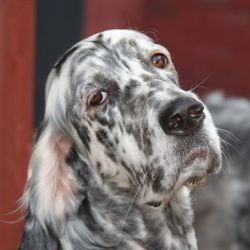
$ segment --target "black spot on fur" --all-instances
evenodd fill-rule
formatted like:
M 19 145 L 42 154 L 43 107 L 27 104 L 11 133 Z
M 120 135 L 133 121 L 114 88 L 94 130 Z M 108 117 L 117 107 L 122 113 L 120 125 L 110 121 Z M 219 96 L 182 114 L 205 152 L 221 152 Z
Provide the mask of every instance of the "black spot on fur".
M 148 83 L 148 86 L 153 89 L 157 89 L 157 91 L 165 90 L 164 89 L 162 85 L 162 82 L 160 82 L 156 80 L 152 80 L 152 81 Z
M 121 162 L 122 165 L 125 169 L 130 175 L 130 177 L 135 181 L 133 182 L 141 183 L 140 175 L 141 174 L 137 173 L 136 172 L 133 165 L 132 166 L 128 166 L 126 162 L 124 161 Z
M 106 152 L 107 156 L 114 162 L 116 163 L 117 161 L 116 157 L 113 151 L 110 151 Z
M 103 39 L 103 34 L 101 33 L 99 33 L 97 37 L 97 41 L 98 39 L 99 41 Z
M 92 41 L 95 45 L 97 48 L 102 49 L 103 49 L 110 52 L 111 53 L 110 49 L 106 46 L 102 39 L 100 39 Z
M 164 177 L 164 172 L 163 168 L 159 167 L 156 173 L 156 176 L 154 181 L 152 185 L 153 190 L 156 192 L 161 192 L 163 188 L 162 183 L 162 181 Z
M 123 133 L 124 131 L 123 125 L 120 123 L 119 122 L 119 127 L 121 132 Z
M 106 131 L 103 129 L 98 129 L 100 130 L 96 131 L 96 136 L 99 142 L 100 142 L 105 145 L 108 139 L 108 135 Z
M 111 110 L 108 111 L 108 116 L 103 115 L 103 113 L 107 110 L 105 109 L 101 110 L 103 111 L 102 114 L 96 114 L 96 115 L 93 119 L 93 121 L 97 121 L 98 122 L 103 126 L 110 129 L 111 131 L 112 129 L 115 125 L 115 120 Z
M 101 124 L 102 125 L 106 127 L 108 127 L 109 123 L 106 117 L 101 116 L 97 116 L 96 115 L 95 120 Z
M 115 143 L 118 144 L 119 144 L 119 139 L 116 135 L 115 139 Z
M 130 60 L 133 58 L 135 58 L 136 52 L 136 48 L 129 45 L 129 41 L 128 43 L 127 39 L 122 39 L 117 43 L 116 47 L 116 51 L 118 50 L 123 56 L 124 57 L 125 57 Z
M 128 110 L 130 114 L 134 114 L 134 111 L 136 107 L 135 105 L 136 105 L 135 93 L 135 90 L 139 85 L 138 81 L 132 80 L 125 86 L 123 93 L 122 99 L 122 103 L 126 103 L 128 105 L 120 105 L 122 112 L 124 112 L 126 108 Z
M 95 55 L 95 52 L 98 50 L 95 48 L 88 48 L 90 49 L 85 49 L 81 51 L 79 51 L 79 56 L 75 58 L 74 62 L 73 63 L 73 67 L 71 68 L 76 68 L 76 66 L 83 62 L 86 58 L 90 57 Z
M 79 125 L 79 123 L 77 122 L 73 122 L 72 124 L 76 130 L 78 134 L 78 135 L 88 151 L 90 150 L 89 144 L 91 139 L 90 138 L 89 131 L 87 127 L 83 125 Z
M 151 75 L 146 74 L 142 74 L 141 77 L 143 81 L 147 83 L 152 81 L 153 79 Z
M 139 125 L 135 124 L 133 124 L 129 123 L 131 124 L 126 124 L 125 128 L 127 133 L 128 134 L 132 134 L 134 136 L 135 140 L 141 150 L 142 147 L 142 143 L 141 132 L 141 127 L 140 129 Z
M 131 39 L 128 41 L 129 48 L 130 47 L 138 47 L 138 46 L 135 40 Z
M 117 67 L 121 68 L 121 64 L 122 62 L 120 58 L 119 54 L 114 51 L 113 50 L 111 54 L 109 51 L 105 54 L 105 55 L 101 57 L 101 60 L 105 62 L 105 64 L 110 66 L 110 68 L 115 69 L 119 68 Z M 119 69 L 120 72 L 121 69 Z
M 97 169 L 100 171 L 102 167 L 102 165 L 98 160 L 97 162 Z
M 71 166 L 78 161 L 79 157 L 79 156 L 76 150 L 75 146 L 72 146 L 70 149 L 70 150 L 66 158 L 66 163 Z
M 153 135 L 152 133 L 154 132 L 150 131 L 149 130 L 148 128 L 145 124 L 143 128 L 143 133 L 142 137 L 143 139 L 143 150 L 145 155 L 147 156 L 151 156 L 153 154 L 153 150 L 152 143 L 150 137 L 151 139 Z
M 128 64 L 125 60 L 121 60 L 122 64 L 129 70 L 131 70 L 130 66 Z
M 108 135 L 108 132 L 107 131 L 103 129 L 98 129 L 100 130 L 96 131 L 96 136 L 99 142 L 103 144 L 106 148 L 108 150 L 107 153 L 110 158 L 115 161 L 115 157 L 116 158 L 114 154 L 113 153 L 114 147 L 115 149 L 114 144 L 110 139 Z
M 54 65 L 53 68 L 55 68 L 56 73 L 58 76 L 64 63 L 70 55 L 74 53 L 79 47 L 77 44 L 76 46 L 74 46 L 64 53 L 62 57 L 60 57 Z
M 156 91 L 152 90 L 150 91 L 149 91 L 147 95 L 147 99 L 150 99 L 155 95 Z

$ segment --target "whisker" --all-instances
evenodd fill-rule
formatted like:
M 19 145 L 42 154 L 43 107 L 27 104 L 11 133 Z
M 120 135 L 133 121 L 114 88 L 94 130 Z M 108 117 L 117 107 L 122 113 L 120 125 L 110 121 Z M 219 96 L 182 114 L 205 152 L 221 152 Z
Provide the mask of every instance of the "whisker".
M 192 92 L 194 92 L 196 89 L 201 87 L 205 89 L 208 89 L 204 86 L 201 85 L 206 82 L 211 76 L 213 74 L 209 74 L 209 75 L 202 80 L 202 81 L 197 84 L 193 86 L 192 85 L 189 91 Z
M 238 143 L 240 143 L 240 139 L 236 137 L 233 133 L 227 130 L 221 128 L 217 128 L 218 132 L 219 132 L 231 139 L 235 142 Z
M 222 138 L 219 139 L 222 141 L 222 142 L 224 146 L 229 148 L 229 147 L 235 151 L 233 152 L 235 152 L 240 156 L 242 157 L 242 153 L 231 143 Z M 230 150 L 229 151 L 230 153 Z
M 131 201 L 129 206 L 124 217 L 122 224 L 122 231 L 125 226 L 125 223 L 129 214 L 129 213 L 131 210 L 132 206 L 134 203 L 136 199 L 137 195 L 138 195 L 143 183 L 144 183 L 145 180 L 144 179 L 147 175 L 150 169 L 148 169 L 144 174 L 142 180 L 137 189 L 132 200 Z

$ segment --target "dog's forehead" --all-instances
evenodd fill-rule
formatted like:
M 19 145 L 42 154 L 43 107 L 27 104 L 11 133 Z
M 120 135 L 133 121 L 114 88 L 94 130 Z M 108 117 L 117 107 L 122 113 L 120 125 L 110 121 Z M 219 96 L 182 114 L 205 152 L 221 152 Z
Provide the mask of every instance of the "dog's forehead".
M 167 77 L 175 74 L 175 70 L 166 70 L 160 71 L 153 67 L 151 60 L 152 55 L 155 53 L 162 53 L 167 55 L 171 63 L 171 58 L 167 49 L 160 45 L 155 43 L 151 38 L 140 32 L 132 30 L 107 30 L 91 36 L 79 42 L 70 49 L 58 60 L 54 66 L 54 70 L 56 78 L 65 80 L 65 84 L 60 83 L 60 90 L 64 85 L 66 91 L 68 86 L 72 93 L 86 94 L 94 88 L 109 88 L 107 83 L 112 82 L 116 82 L 119 88 L 124 88 L 127 83 L 131 82 L 132 78 L 140 82 L 145 81 L 145 75 L 147 79 L 154 79 L 161 76 L 165 81 Z M 49 92 L 51 84 L 49 80 L 47 83 L 47 92 Z M 101 72 L 102 77 L 99 76 Z
M 78 45 L 78 51 L 76 57 L 76 63 L 73 64 L 76 69 L 76 74 L 80 75 L 80 82 L 85 82 L 101 72 L 105 75 L 112 75 L 112 79 L 121 79 L 127 76 L 133 77 L 133 75 L 139 75 L 145 73 L 152 73 L 153 69 L 149 58 L 155 53 L 162 53 L 168 55 L 170 57 L 168 50 L 162 46 L 156 43 L 149 37 L 142 33 L 132 30 L 109 30 L 98 33 L 83 40 Z
M 152 51 L 160 52 L 164 53 L 169 56 L 171 56 L 169 52 L 166 48 L 161 45 L 154 42 L 152 38 L 140 32 L 133 30 L 127 30 L 118 29 L 114 30 L 109 30 L 98 33 L 87 38 L 81 41 L 79 44 L 82 49 L 89 50 L 87 49 L 94 51 L 96 48 L 96 51 L 105 49 L 110 54 L 121 51 L 125 55 L 131 51 L 135 52 L 136 51 L 143 53 L 148 53 Z
M 79 42 L 72 47 L 63 54 L 56 62 L 53 67 L 55 70 L 57 76 L 59 76 L 61 72 L 62 67 L 67 64 L 71 64 L 71 67 L 77 67 L 81 64 L 84 64 L 85 60 L 83 59 L 95 58 L 96 62 L 100 62 L 101 57 L 108 55 L 116 54 L 120 53 L 129 58 L 135 56 L 137 51 L 143 54 L 147 54 L 151 52 L 159 52 L 168 55 L 170 59 L 171 57 L 169 52 L 166 48 L 159 44 L 154 43 L 153 39 L 142 33 L 134 30 L 118 29 L 114 29 L 101 32 L 91 36 Z M 100 52 L 103 51 L 105 50 L 106 54 Z M 87 66 L 93 66 L 93 60 L 92 64 Z

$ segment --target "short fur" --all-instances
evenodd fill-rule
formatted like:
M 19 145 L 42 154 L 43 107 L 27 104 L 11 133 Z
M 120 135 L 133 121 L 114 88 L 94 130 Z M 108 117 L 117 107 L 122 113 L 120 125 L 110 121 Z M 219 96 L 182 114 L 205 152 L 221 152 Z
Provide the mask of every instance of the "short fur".
M 183 90 L 179 87 L 177 74 L 173 65 L 168 51 L 143 34 L 132 30 L 111 30 L 97 34 L 78 43 L 63 55 L 54 66 L 48 78 L 46 89 L 46 106 L 44 120 L 35 141 L 30 159 L 27 183 L 23 201 L 28 212 L 20 249 L 59 249 L 74 250 L 78 249 L 97 250 L 103 249 L 124 250 L 146 250 L 169 249 L 196 250 L 197 246 L 193 225 L 193 215 L 188 188 L 184 185 L 191 177 L 207 175 L 208 170 L 218 171 L 221 165 L 220 142 L 208 110 L 203 110 L 206 116 L 200 129 L 195 133 L 184 136 L 166 135 L 159 123 L 159 115 L 165 107 L 178 98 L 191 98 L 199 100 L 193 92 Z M 151 61 L 151 56 L 155 53 L 163 53 L 168 57 L 169 63 L 165 69 L 156 68 Z M 97 90 L 106 91 L 107 97 L 102 104 L 94 106 L 88 105 L 88 98 Z M 201 150 L 203 155 L 198 155 Z

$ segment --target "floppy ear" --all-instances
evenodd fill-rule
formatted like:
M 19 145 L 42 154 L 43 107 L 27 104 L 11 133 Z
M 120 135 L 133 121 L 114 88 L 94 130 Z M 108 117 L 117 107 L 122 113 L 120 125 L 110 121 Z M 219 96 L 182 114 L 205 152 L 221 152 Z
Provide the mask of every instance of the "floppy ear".
M 51 126 L 47 123 L 44 129 L 43 128 L 38 140 L 34 145 L 29 165 L 27 186 L 24 196 L 24 201 L 32 214 L 33 214 L 37 217 L 41 224 L 43 224 L 49 221 L 56 222 L 57 220 L 62 222 L 67 214 L 75 210 L 77 206 L 77 202 L 76 195 L 80 186 L 78 180 L 74 175 L 72 169 L 67 162 L 67 157 L 71 147 L 71 142 L 66 137 L 59 133 Z
M 67 159 L 68 156 L 71 151 L 72 143 L 73 142 L 79 145 L 80 140 L 78 135 L 70 121 L 71 120 L 67 113 L 69 103 L 72 98 L 71 85 L 69 74 L 71 67 L 72 54 L 77 50 L 78 46 L 75 46 L 64 55 L 57 63 L 49 74 L 46 84 L 46 103 L 44 119 L 44 125 L 41 130 L 38 138 L 33 147 L 33 150 L 30 158 L 26 188 L 23 198 L 24 205 L 34 214 L 41 224 L 62 222 L 69 213 L 73 213 L 78 206 L 79 198 L 80 182 L 76 176 L 71 165 Z M 81 154 L 85 151 L 81 149 Z

